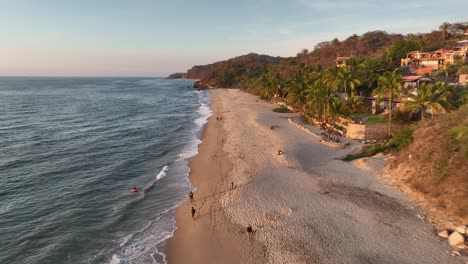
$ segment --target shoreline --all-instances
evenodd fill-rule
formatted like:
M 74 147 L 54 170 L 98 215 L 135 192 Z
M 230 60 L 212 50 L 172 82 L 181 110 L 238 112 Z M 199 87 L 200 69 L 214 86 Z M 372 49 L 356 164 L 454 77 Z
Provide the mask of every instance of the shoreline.
M 274 105 L 259 100 L 254 96 L 235 90 L 212 90 L 211 109 L 213 113 L 205 127 L 198 154 L 189 160 L 190 173 L 189 180 L 197 190 L 194 194 L 197 219 L 192 221 L 190 214 L 191 203 L 187 201 L 176 209 L 176 231 L 165 247 L 168 263 L 364 263 L 460 263 L 459 259 L 450 256 L 450 247 L 435 236 L 430 224 L 419 219 L 409 199 L 383 181 L 373 172 L 336 159 L 348 153 L 353 149 L 337 149 L 320 143 L 316 138 L 289 124 L 288 119 L 295 114 L 281 114 L 272 112 Z M 252 225 L 255 232 L 248 242 L 244 237 L 246 225 Z M 233 190 L 229 186 L 232 181 L 236 184 Z M 276 155 L 279 148 L 284 155 Z
M 221 205 L 218 198 L 222 193 L 232 191 L 229 184 L 224 182 L 232 166 L 231 161 L 225 157 L 223 147 L 226 136 L 221 124 L 224 121 L 215 119 L 223 113 L 216 94 L 212 93 L 211 108 L 212 114 L 202 131 L 198 154 L 188 159 L 188 165 L 190 169 L 189 177 L 192 187 L 195 187 L 193 204 L 188 200 L 176 208 L 176 229 L 164 248 L 167 263 L 213 263 L 217 259 L 223 259 L 223 263 L 239 263 L 239 257 L 246 256 L 249 263 L 265 263 L 261 260 L 264 253 L 263 246 L 255 243 L 249 244 L 244 243 L 244 227 L 234 224 L 220 211 Z M 192 206 L 196 209 L 195 220 L 191 220 L 190 211 Z M 253 258 L 250 256 L 258 256 Z

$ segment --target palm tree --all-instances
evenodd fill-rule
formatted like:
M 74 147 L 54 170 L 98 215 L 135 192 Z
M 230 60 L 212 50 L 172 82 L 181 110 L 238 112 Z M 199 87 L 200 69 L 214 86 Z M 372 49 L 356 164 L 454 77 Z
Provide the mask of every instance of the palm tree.
M 442 83 L 435 84 L 424 84 L 420 85 L 417 89 L 417 94 L 408 94 L 408 100 L 403 104 L 404 109 L 411 111 L 413 113 L 420 111 L 421 113 L 421 120 L 424 120 L 426 110 L 431 110 L 431 114 L 435 110 L 446 109 L 447 106 L 446 101 L 444 94 L 446 87 L 446 85 Z
M 294 106 L 301 109 L 299 110 L 303 113 L 307 100 L 307 90 L 312 83 L 313 82 L 311 70 L 309 67 L 302 65 L 297 71 L 291 80 L 288 91 L 288 101 Z
M 348 114 L 349 110 L 348 106 L 343 102 L 340 100 L 333 100 L 331 101 L 330 110 L 331 110 L 329 119 L 334 123 L 337 119 L 338 121 L 338 117 L 341 116 Z
M 443 41 L 445 42 L 447 34 L 448 29 L 450 28 L 451 24 L 447 22 L 442 23 L 439 27 L 439 28 L 442 32 L 443 36 Z
M 339 97 L 336 93 L 332 84 L 328 78 L 322 76 L 318 79 L 316 79 L 308 90 L 308 106 L 318 114 L 321 120 L 325 119 L 326 122 L 332 119 L 334 114 L 333 109 L 333 105 L 340 101 Z
M 288 81 L 281 76 L 280 73 L 276 73 L 272 81 L 273 82 L 274 90 L 275 95 L 283 94 L 288 84 Z
M 393 106 L 393 102 L 394 98 L 399 96 L 401 92 L 402 87 L 400 82 L 401 76 L 397 73 L 398 69 L 397 69 L 392 72 L 386 72 L 381 76 L 379 77 L 378 82 L 378 87 L 374 91 L 374 95 L 377 95 L 376 99 L 376 103 L 379 103 L 382 98 L 387 97 L 389 102 L 388 134 L 390 137 L 391 131 L 391 126 Z
M 353 95 L 351 97 L 350 96 L 346 102 L 348 108 L 353 112 L 357 112 L 361 111 L 364 107 L 364 102 L 361 96 Z
M 274 94 L 274 87 L 272 82 L 266 75 L 262 76 L 261 81 L 262 87 L 260 91 L 260 97 L 267 100 L 271 100 L 273 98 Z
M 347 94 L 347 88 L 350 87 L 351 91 L 351 95 L 353 95 L 355 90 L 356 85 L 360 85 L 361 81 L 360 80 L 356 78 L 356 70 L 358 70 L 353 68 L 355 67 L 346 66 L 342 66 L 344 67 L 340 67 L 337 73 L 336 77 L 338 86 L 342 88 L 343 88 L 344 93 Z

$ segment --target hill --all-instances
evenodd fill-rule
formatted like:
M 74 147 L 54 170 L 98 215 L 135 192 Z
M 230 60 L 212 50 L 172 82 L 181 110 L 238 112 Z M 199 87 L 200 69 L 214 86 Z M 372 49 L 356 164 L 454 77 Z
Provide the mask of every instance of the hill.
M 267 72 L 270 65 L 278 64 L 282 59 L 279 57 L 275 57 L 251 53 L 249 54 L 218 62 L 212 64 L 195 66 L 188 70 L 186 74 L 183 75 L 183 78 L 192 79 L 200 79 L 204 83 L 213 86 L 229 88 L 236 87 L 245 79 L 258 78 Z
M 325 41 L 318 44 L 311 51 L 304 49 L 294 57 L 283 58 L 257 54 L 253 53 L 206 65 L 196 65 L 183 74 L 170 75 L 174 78 L 200 79 L 202 83 L 213 87 L 236 88 L 243 88 L 253 93 L 258 94 L 262 76 L 267 75 L 273 76 L 278 74 L 285 78 L 295 74 L 300 65 L 311 65 L 323 68 L 329 68 L 334 66 L 337 57 L 353 57 L 365 59 L 370 67 L 369 71 L 374 71 L 376 67 L 383 70 L 399 65 L 401 58 L 405 57 L 407 52 L 414 50 L 431 51 L 441 48 L 452 48 L 457 40 L 464 38 L 463 32 L 468 29 L 468 22 L 449 24 L 441 30 L 435 30 L 429 33 L 406 34 L 391 34 L 379 30 L 367 32 L 361 36 L 354 34 L 341 41 L 336 38 L 330 41 Z M 367 89 L 373 87 L 366 87 L 362 89 Z M 371 86 L 374 84 L 366 84 Z
M 401 150 L 389 164 L 389 177 L 407 194 L 415 200 L 419 202 L 424 210 L 429 216 L 435 225 L 441 228 L 452 228 L 458 225 L 468 223 L 468 179 L 467 175 L 468 167 L 468 105 L 464 105 L 457 111 L 426 121 L 416 129 L 413 135 L 414 140 L 412 144 Z

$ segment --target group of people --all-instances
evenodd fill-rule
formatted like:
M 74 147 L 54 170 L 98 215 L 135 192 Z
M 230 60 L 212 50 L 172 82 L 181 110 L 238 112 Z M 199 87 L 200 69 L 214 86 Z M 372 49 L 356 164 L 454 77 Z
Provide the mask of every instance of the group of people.
M 194 195 L 192 191 L 190 191 L 189 196 L 190 201 L 193 205 L 194 201 Z M 195 215 L 196 211 L 194 207 L 192 205 L 191 209 L 191 213 L 192 219 L 195 219 Z
M 254 231 L 251 225 L 249 224 L 246 229 L 246 239 L 248 239 L 252 237 Z M 195 219 L 196 209 L 192 206 L 191 209 L 191 216 L 194 221 Z M 193 205 L 194 203 L 194 195 L 192 191 L 190 191 L 189 196 L 190 201 Z M 234 187 L 234 182 L 231 182 L 231 189 L 235 188 Z

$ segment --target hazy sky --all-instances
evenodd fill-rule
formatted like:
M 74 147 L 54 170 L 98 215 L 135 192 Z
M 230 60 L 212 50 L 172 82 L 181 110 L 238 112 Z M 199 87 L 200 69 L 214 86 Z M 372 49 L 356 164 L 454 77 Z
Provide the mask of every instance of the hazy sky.
M 336 37 L 341 40 L 354 33 L 361 34 L 371 30 L 384 30 L 391 33 L 428 32 L 437 28 L 443 21 L 454 22 L 467 21 L 466 0 L 429 1 L 425 0 L 375 0 L 334 0 L 330 1 L 296 0 L 246 0 L 234 1 L 197 0 L 191 1 L 169 0 L 0 0 L 0 75 L 94 76 L 164 76 L 171 72 L 184 71 L 196 64 L 205 64 L 252 52 L 277 56 L 293 56 L 304 48 L 311 50 L 318 42 L 330 40 Z

